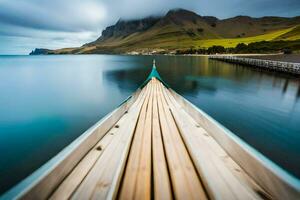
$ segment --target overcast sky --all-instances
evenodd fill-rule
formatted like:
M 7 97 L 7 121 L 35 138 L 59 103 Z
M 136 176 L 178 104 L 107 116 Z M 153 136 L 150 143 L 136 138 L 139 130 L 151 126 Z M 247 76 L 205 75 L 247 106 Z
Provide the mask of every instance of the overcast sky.
M 80 46 L 85 43 L 95 40 L 100 36 L 102 30 L 107 26 L 113 24 L 120 18 L 128 19 L 139 18 L 151 15 L 161 15 L 166 13 L 169 9 L 176 8 L 182 8 L 191 10 L 201 15 L 208 15 L 215 16 L 222 19 L 239 15 L 247 15 L 255 17 L 268 16 L 284 16 L 288 17 L 300 15 L 300 0 L 199 0 L 0 0 L 0 54 L 27 54 L 33 49 L 37 47 L 54 49 L 65 47 Z

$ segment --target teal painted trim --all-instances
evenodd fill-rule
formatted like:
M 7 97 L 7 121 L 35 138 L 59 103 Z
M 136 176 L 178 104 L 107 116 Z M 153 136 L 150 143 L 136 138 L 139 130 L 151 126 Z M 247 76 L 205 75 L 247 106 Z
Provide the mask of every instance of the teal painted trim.
M 169 86 L 163 81 L 158 72 L 155 65 L 155 61 L 154 59 L 153 64 L 152 70 L 151 72 L 147 78 L 144 82 L 139 88 L 143 88 L 153 77 L 158 79 L 160 81 L 165 85 L 165 87 L 169 88 Z M 119 107 L 125 103 L 130 99 L 132 98 L 132 95 L 128 97 L 117 107 Z
M 156 78 L 157 79 L 164 84 L 165 87 L 169 88 L 168 84 L 164 82 L 162 78 L 160 76 L 156 68 L 155 64 L 155 60 L 154 59 L 153 64 L 152 70 L 148 77 L 140 87 L 141 88 L 143 88 L 152 78 Z

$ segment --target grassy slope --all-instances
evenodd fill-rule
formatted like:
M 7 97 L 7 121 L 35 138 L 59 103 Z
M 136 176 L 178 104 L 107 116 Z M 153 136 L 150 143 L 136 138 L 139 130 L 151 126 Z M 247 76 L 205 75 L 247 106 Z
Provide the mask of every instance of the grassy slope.
M 283 34 L 277 38 L 275 39 L 280 40 L 299 40 L 300 38 L 300 25 L 298 26 L 297 26 L 290 31 L 284 34 Z
M 203 37 L 199 34 L 195 37 L 191 37 L 179 28 L 175 26 L 169 25 L 171 26 L 165 26 L 163 29 L 155 28 L 144 33 L 136 33 L 129 36 L 125 38 L 116 38 L 110 39 L 101 44 L 101 45 L 85 47 L 65 49 L 55 50 L 54 53 L 60 53 L 58 54 L 69 53 L 100 53 L 104 50 L 109 52 L 110 51 L 117 53 L 119 52 L 138 51 L 148 49 L 164 49 L 171 50 L 191 48 L 206 48 L 210 47 L 214 45 L 220 45 L 226 47 L 235 47 L 237 44 L 242 43 L 248 44 L 254 42 L 264 41 L 281 40 L 293 40 L 300 39 L 300 26 L 275 31 L 261 35 L 251 37 L 237 38 L 228 38 L 206 39 L 200 39 L 202 38 L 210 38 L 212 35 L 203 35 Z
M 248 44 L 254 42 L 265 41 L 269 41 L 277 39 L 281 36 L 287 34 L 292 31 L 293 31 L 294 27 L 292 28 L 285 29 L 261 35 L 250 37 L 241 38 L 221 39 L 201 40 L 196 42 L 196 44 L 197 46 L 206 48 L 215 45 L 220 45 L 226 47 L 235 47 L 237 44 L 242 43 Z M 287 37 L 286 40 L 293 40 L 295 39 L 291 38 Z
M 298 34 L 290 34 L 291 32 L 295 33 L 294 28 L 295 27 L 291 28 L 285 29 L 279 31 L 275 31 L 270 33 L 265 34 L 251 37 L 239 38 L 230 38 L 208 39 L 193 39 L 189 37 L 185 37 L 183 36 L 179 37 L 175 34 L 169 34 L 164 36 L 153 38 L 149 41 L 141 41 L 133 46 L 136 48 L 164 48 L 168 49 L 185 48 L 206 48 L 210 47 L 214 45 L 220 45 L 226 47 L 234 47 L 240 43 L 244 43 L 248 44 L 254 42 L 265 41 L 269 41 L 277 39 L 280 39 L 280 36 L 285 35 L 285 40 L 295 40 L 295 38 L 300 37 L 300 33 Z

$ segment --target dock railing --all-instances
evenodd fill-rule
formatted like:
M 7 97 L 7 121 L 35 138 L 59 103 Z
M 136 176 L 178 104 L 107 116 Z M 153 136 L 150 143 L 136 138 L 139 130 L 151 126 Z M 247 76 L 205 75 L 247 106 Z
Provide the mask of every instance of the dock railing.
M 208 58 L 211 59 L 218 60 L 227 62 L 232 63 L 241 64 L 264 69 L 269 70 L 283 72 L 293 74 L 300 75 L 300 63 L 285 62 L 279 61 L 268 60 L 260 59 L 249 58 L 241 57 L 226 55 L 212 55 Z

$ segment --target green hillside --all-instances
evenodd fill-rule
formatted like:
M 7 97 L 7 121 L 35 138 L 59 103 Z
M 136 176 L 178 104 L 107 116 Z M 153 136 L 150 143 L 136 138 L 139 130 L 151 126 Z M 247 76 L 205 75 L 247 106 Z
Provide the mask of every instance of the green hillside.
M 242 43 L 248 44 L 250 43 L 264 41 L 270 41 L 283 39 L 284 40 L 295 40 L 300 39 L 300 35 L 299 26 L 295 27 L 279 30 L 264 34 L 250 37 L 238 38 L 220 38 L 212 39 L 192 38 L 185 34 L 178 31 L 174 31 L 174 27 L 167 28 L 162 31 L 152 32 L 147 32 L 147 34 L 138 34 L 129 37 L 125 40 L 116 40 L 110 43 L 106 41 L 105 46 L 107 48 L 109 47 L 118 49 L 121 51 L 139 51 L 148 49 L 152 49 L 156 50 L 163 49 L 171 50 L 191 48 L 206 48 L 210 47 L 214 45 L 220 45 L 226 47 L 235 47 L 237 44 Z M 102 49 L 103 45 L 96 45 L 92 51 L 98 48 Z M 83 48 L 82 52 L 89 52 L 92 50 Z
M 279 40 L 299 40 L 300 38 L 300 26 L 297 26 L 295 27 L 291 30 L 281 35 L 274 39 Z
M 142 53 L 173 52 L 177 50 L 195 48 L 207 48 L 216 45 L 227 47 L 235 47 L 238 43 L 243 43 L 247 44 L 255 42 L 266 41 L 276 41 L 283 40 L 287 42 L 300 39 L 300 17 L 287 18 L 281 17 L 273 17 L 253 18 L 246 16 L 239 16 L 232 18 L 222 20 L 209 16 L 201 16 L 193 12 L 180 9 L 169 11 L 165 16 L 159 17 L 152 17 L 136 20 L 119 20 L 115 25 L 107 27 L 99 38 L 93 42 L 89 43 L 77 48 L 69 48 L 54 50 L 47 50 L 47 54 L 79 54 L 102 53 Z
M 214 45 L 220 45 L 226 47 L 235 47 L 237 44 L 242 43 L 248 44 L 250 43 L 264 41 L 268 41 L 277 40 L 284 35 L 288 34 L 294 30 L 294 27 L 286 29 L 276 31 L 269 33 L 251 37 L 239 38 L 227 38 L 219 39 L 203 40 L 197 41 L 195 45 L 199 47 L 203 47 L 206 48 L 210 47 Z M 285 41 L 286 40 L 295 40 L 291 37 L 286 37 Z M 300 35 L 300 31 L 298 35 L 299 37 Z

